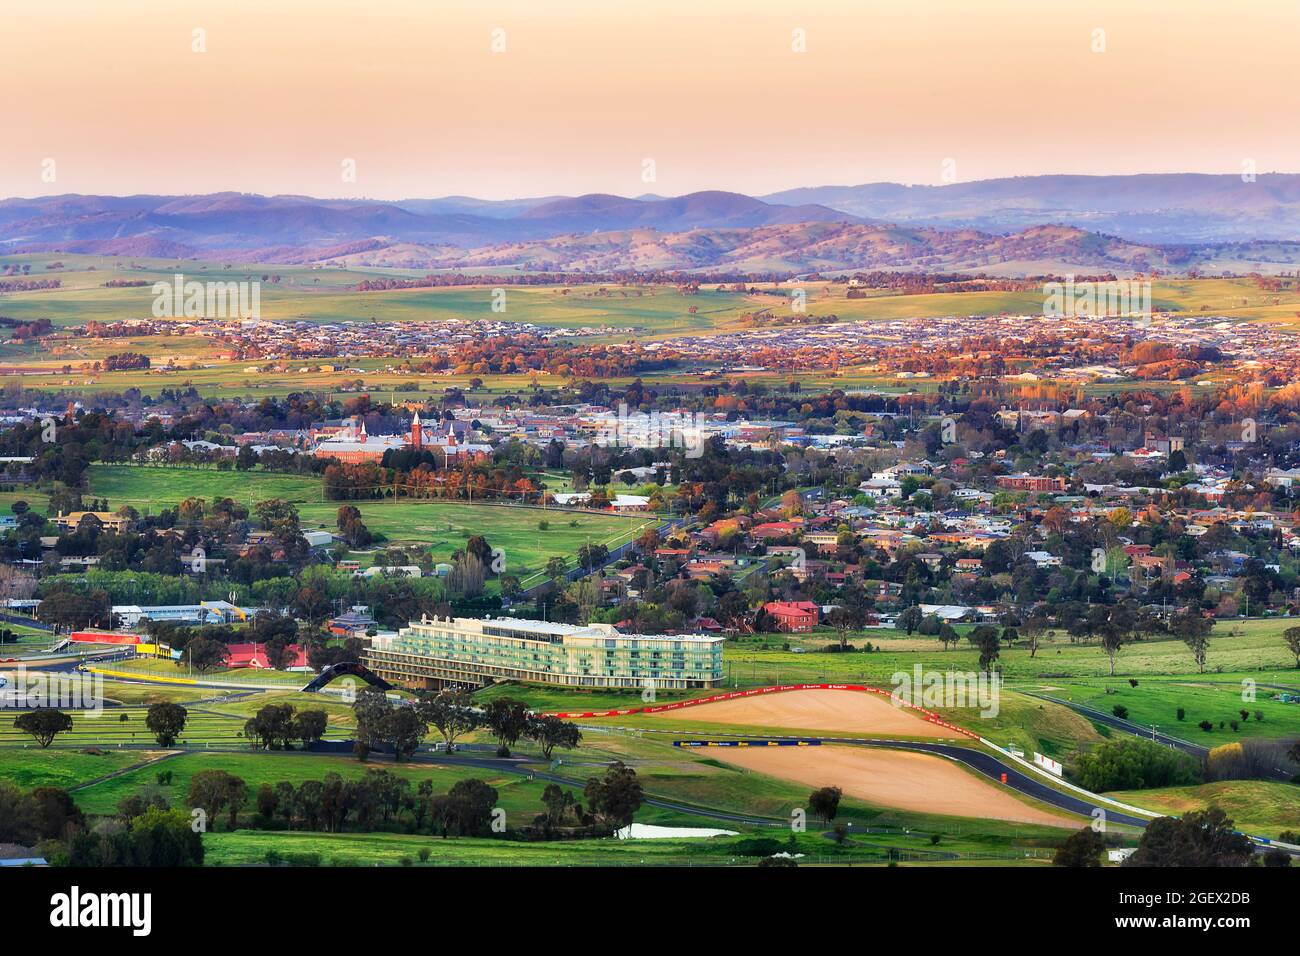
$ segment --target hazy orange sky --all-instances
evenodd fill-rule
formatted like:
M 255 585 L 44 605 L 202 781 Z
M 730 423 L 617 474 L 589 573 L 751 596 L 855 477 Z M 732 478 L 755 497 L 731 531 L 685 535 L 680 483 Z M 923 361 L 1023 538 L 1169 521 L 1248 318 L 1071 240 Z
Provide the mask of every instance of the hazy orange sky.
M 193 193 L 219 190 L 383 198 L 467 194 L 492 198 L 592 192 L 677 194 L 711 187 L 758 193 L 802 185 L 882 181 L 938 184 L 947 158 L 959 180 L 1055 172 L 1239 171 L 1252 158 L 1261 172 L 1300 170 L 1300 84 L 1294 76 L 1300 5 L 1296 0 L 716 0 L 515 0 L 218 0 L 42 0 L 6 4 L 0 17 L 0 196 L 63 193 Z M 1105 30 L 1105 53 L 1092 52 L 1095 29 Z M 343 162 L 355 159 L 356 182 L 343 181 Z M 207 52 L 193 52 L 194 30 L 202 30 Z M 804 30 L 806 53 L 794 51 L 795 30 Z M 504 31 L 504 52 L 493 52 L 494 30 Z M 646 159 L 654 161 L 655 181 L 642 180 Z

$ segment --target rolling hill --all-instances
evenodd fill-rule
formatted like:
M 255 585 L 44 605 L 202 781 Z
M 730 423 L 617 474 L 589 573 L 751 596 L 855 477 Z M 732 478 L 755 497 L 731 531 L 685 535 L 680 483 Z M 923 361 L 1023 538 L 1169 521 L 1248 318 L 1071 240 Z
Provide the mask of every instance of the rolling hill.
M 1265 175 L 1248 184 L 1239 177 L 1171 174 L 1120 177 L 1046 176 L 925 187 L 888 184 L 800 189 L 761 198 L 723 191 L 629 198 L 606 194 L 493 201 L 460 196 L 394 202 L 226 192 L 191 196 L 54 196 L 0 201 L 0 252 L 70 252 L 119 256 L 411 269 L 516 269 L 595 272 L 670 270 L 797 274 L 883 268 L 1020 275 L 1072 271 L 1284 271 L 1300 263 L 1300 175 Z
M 736 229 L 694 229 L 672 233 L 646 228 L 568 235 L 468 249 L 391 245 L 322 260 L 354 268 L 392 266 L 431 269 L 516 269 L 606 273 L 622 271 L 668 270 L 800 274 L 875 269 L 982 272 L 997 275 L 1033 275 L 1074 271 L 1084 273 L 1184 272 L 1193 266 L 1205 272 L 1222 269 L 1278 271 L 1300 264 L 1300 243 L 1217 244 L 1202 246 L 1164 246 L 1138 243 L 1063 225 L 1036 226 L 1002 236 L 969 229 L 958 230 L 835 222 L 805 222 Z
M 414 200 L 403 203 L 227 193 L 180 197 L 150 196 L 112 197 L 67 195 L 0 201 L 0 251 L 59 251 L 132 255 L 229 257 L 241 261 L 269 261 L 281 247 L 307 250 L 381 238 L 386 241 L 472 248 L 498 242 L 518 242 L 580 232 L 622 230 L 651 227 L 668 232 L 699 228 L 750 228 L 773 224 L 818 221 L 857 221 L 852 215 L 811 204 L 792 207 L 767 203 L 741 194 L 713 191 L 676 197 L 631 199 L 601 194 L 518 203 L 505 210 L 500 205 L 463 200 Z
M 1033 224 L 1058 222 L 1147 242 L 1174 243 L 1300 239 L 1300 175 L 1268 173 L 1246 182 L 1240 174 L 1215 175 L 1172 173 L 1098 176 L 1058 175 L 1007 178 L 929 186 L 882 183 L 792 189 L 760 197 L 766 202 L 785 204 L 820 204 L 859 217 L 946 228 L 969 227 L 989 231 L 1017 230 Z

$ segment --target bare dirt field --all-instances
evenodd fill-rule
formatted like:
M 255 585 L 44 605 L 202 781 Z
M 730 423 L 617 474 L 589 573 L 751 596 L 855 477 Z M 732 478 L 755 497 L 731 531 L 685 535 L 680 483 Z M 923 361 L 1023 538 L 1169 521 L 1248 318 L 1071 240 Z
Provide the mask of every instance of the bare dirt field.
M 922 738 L 952 738 L 955 734 L 891 703 L 888 699 L 865 692 L 838 690 L 806 690 L 774 693 L 768 695 L 706 704 L 662 713 L 658 715 L 678 721 L 798 731 L 837 731 L 847 735 L 892 735 Z
M 816 747 L 762 747 L 718 749 L 711 752 L 718 760 L 761 773 L 815 787 L 838 786 L 847 794 L 876 805 L 913 811 L 1077 828 L 1080 822 L 1027 805 L 996 784 L 977 778 L 946 758 L 920 753 L 846 746 L 823 745 Z

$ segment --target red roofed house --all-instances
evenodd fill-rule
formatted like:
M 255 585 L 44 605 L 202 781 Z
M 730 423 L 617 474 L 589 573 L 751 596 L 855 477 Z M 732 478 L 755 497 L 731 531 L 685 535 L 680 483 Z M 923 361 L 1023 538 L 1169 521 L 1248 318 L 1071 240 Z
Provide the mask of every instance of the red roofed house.
M 684 569 L 686 575 L 693 580 L 704 580 L 722 575 L 726 572 L 727 568 L 721 561 L 698 561 L 688 564 Z
M 801 531 L 803 526 L 801 522 L 785 521 L 770 522 L 754 526 L 750 531 L 751 536 L 758 539 L 767 539 L 793 536 Z
M 664 547 L 655 549 L 655 557 L 673 559 L 689 557 L 692 552 L 691 548 L 675 548 Z
M 262 669 L 271 669 L 266 652 L 266 645 L 257 643 L 228 644 L 227 666 L 232 669 L 246 667 Z M 286 646 L 287 658 L 285 669 L 298 669 L 308 667 L 307 654 L 299 644 L 291 644 Z
M 764 607 L 765 612 L 777 622 L 778 630 L 785 632 L 802 632 L 812 630 L 819 623 L 819 607 L 815 603 L 807 601 L 795 602 L 769 602 Z

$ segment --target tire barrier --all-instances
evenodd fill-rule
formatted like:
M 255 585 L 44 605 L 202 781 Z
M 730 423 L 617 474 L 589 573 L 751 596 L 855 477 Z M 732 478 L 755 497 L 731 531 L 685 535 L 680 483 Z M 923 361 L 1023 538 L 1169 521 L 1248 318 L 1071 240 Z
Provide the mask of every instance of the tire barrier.
M 820 746 L 823 740 L 815 738 L 781 738 L 777 739 L 710 740 L 672 740 L 672 746 L 693 748 L 700 747 L 755 747 L 788 746 L 800 747 L 805 746 Z
M 68 635 L 69 640 L 76 643 L 84 643 L 110 645 L 137 645 L 143 643 L 141 635 L 112 632 L 90 631 L 76 631 Z

